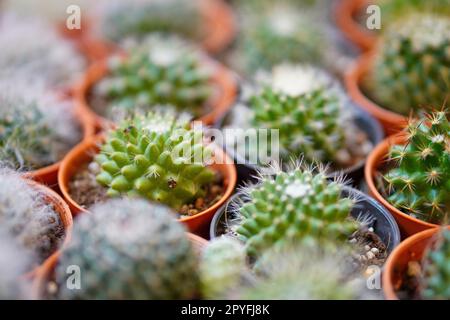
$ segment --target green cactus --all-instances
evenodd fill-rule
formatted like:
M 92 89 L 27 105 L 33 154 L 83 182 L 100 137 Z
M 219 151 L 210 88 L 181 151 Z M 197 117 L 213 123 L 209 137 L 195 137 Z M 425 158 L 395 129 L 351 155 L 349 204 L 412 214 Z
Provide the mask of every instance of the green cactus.
M 58 249 L 64 239 L 65 234 L 64 227 L 59 215 L 52 206 L 48 205 L 42 195 L 30 186 L 16 173 L 3 168 L 0 172 L 0 179 L 2 182 L 0 186 L 0 225 L 2 229 L 8 232 L 16 241 L 16 242 L 35 254 L 37 258 L 37 263 L 41 262 L 47 258 Z
M 239 242 L 229 237 L 222 237 L 212 241 L 204 250 L 200 264 L 200 274 L 202 293 L 204 298 L 213 299 L 219 299 L 224 297 L 228 292 L 236 287 L 241 281 L 241 279 L 247 268 L 246 263 L 246 256 L 244 248 Z
M 246 73 L 250 75 L 261 69 L 266 70 L 270 70 L 272 66 L 285 62 L 297 63 L 295 62 L 322 63 L 325 59 L 325 51 L 322 46 L 327 37 L 322 24 L 317 22 L 317 17 L 309 11 L 300 9 L 288 4 L 277 4 L 272 3 L 262 10 L 246 12 L 243 13 L 244 20 L 241 37 L 238 40 L 236 52 L 236 67 Z
M 296 168 L 288 172 L 279 171 L 276 175 L 263 178 L 258 185 L 251 187 L 246 191 L 250 201 L 243 204 L 239 210 L 242 221 L 237 229 L 237 233 L 246 244 L 247 253 L 256 257 L 266 250 L 273 247 L 280 247 L 297 242 L 306 243 L 330 239 L 334 241 L 347 239 L 358 227 L 358 223 L 349 216 L 356 199 L 340 197 L 343 186 L 339 179 L 328 181 L 325 173 L 321 170 L 316 173 L 311 169 L 304 169 Z
M 125 115 L 133 115 L 137 109 L 147 111 L 156 105 L 170 105 L 199 117 L 204 112 L 205 104 L 210 95 L 212 88 L 210 83 L 209 71 L 202 65 L 200 53 L 180 39 L 173 37 L 168 38 L 158 34 L 150 36 L 137 46 L 132 46 L 129 57 L 125 59 L 118 57 L 111 58 L 109 64 L 109 75 L 98 83 L 95 88 L 94 94 L 106 100 L 106 110 L 99 111 L 111 118 L 118 112 L 125 112 Z
M 174 219 L 175 213 L 165 207 L 142 200 L 116 199 L 94 207 L 91 214 L 81 216 L 75 224 L 71 243 L 63 252 L 56 270 L 56 279 L 60 288 L 58 297 L 64 299 L 125 299 L 140 300 L 163 299 L 189 299 L 194 297 L 200 287 L 197 273 L 198 259 L 186 235 L 184 227 Z M 71 274 L 67 274 L 69 266 L 78 266 L 80 273 L 80 289 L 71 289 L 66 284 Z
M 424 287 L 422 290 L 422 296 L 427 299 L 431 299 L 450 300 L 450 256 L 450 230 L 443 230 L 441 236 L 438 242 L 438 246 L 428 251 L 425 258 L 424 269 Z
M 371 96 L 384 107 L 401 114 L 407 115 L 418 110 L 434 105 L 442 105 L 446 95 L 450 90 L 450 22 L 448 18 L 430 15 L 412 15 L 403 20 L 400 20 L 390 26 L 383 36 L 380 47 L 376 55 L 373 67 L 366 80 L 367 86 Z
M 201 27 L 203 17 L 201 15 L 199 8 L 194 1 L 178 0 L 155 0 L 150 1 L 109 1 L 106 5 L 104 16 L 101 25 L 102 31 L 106 37 L 114 41 L 119 41 L 131 37 L 141 39 L 150 33 L 155 32 L 174 33 L 184 37 L 197 40 L 201 38 L 203 34 Z
M 406 130 L 408 140 L 406 145 L 395 145 L 390 148 L 389 160 L 393 161 L 395 167 L 389 170 L 384 176 L 388 186 L 389 195 L 388 200 L 396 207 L 406 213 L 425 221 L 433 223 L 441 223 L 448 219 L 448 213 L 450 209 L 450 157 L 450 127 L 446 110 L 433 112 L 419 120 L 411 120 Z
M 204 165 L 211 160 L 212 150 L 203 145 L 202 134 L 199 130 L 190 129 L 189 121 L 182 116 L 178 116 L 173 112 L 151 112 L 146 116 L 138 116 L 128 121 L 124 121 L 118 129 L 112 131 L 101 148 L 100 154 L 96 157 L 96 161 L 101 167 L 101 173 L 96 177 L 99 183 L 109 188 L 107 194 L 111 196 L 117 196 L 123 194 L 142 196 L 150 200 L 161 202 L 175 209 L 179 209 L 183 205 L 205 194 L 205 185 L 212 182 L 215 176 L 214 172 Z

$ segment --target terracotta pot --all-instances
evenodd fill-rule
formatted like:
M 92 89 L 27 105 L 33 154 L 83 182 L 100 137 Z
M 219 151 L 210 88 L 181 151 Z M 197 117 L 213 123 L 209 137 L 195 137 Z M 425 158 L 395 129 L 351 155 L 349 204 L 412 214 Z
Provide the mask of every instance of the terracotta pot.
M 389 135 L 397 133 L 403 129 L 407 123 L 407 117 L 384 108 L 373 101 L 366 96 L 361 89 L 364 76 L 369 72 L 374 60 L 374 52 L 369 52 L 359 58 L 350 70 L 350 71 L 345 74 L 345 84 L 350 96 L 355 102 L 378 120 L 380 121 L 387 135 Z
M 61 160 L 51 165 L 35 170 L 24 173 L 24 177 L 52 187 L 57 187 L 57 180 L 58 172 L 61 164 Z M 95 131 L 94 124 L 91 117 L 89 117 L 76 107 L 75 108 L 75 116 L 78 120 L 80 124 L 82 129 L 83 135 L 82 141 L 94 135 Z
M 42 299 L 43 294 L 45 291 L 47 282 L 51 279 L 54 274 L 54 271 L 59 259 L 61 252 L 58 252 L 46 261 L 44 265 L 38 270 L 34 278 L 32 285 L 32 299 L 37 300 Z M 193 246 L 194 250 L 197 254 L 201 253 L 208 243 L 208 241 L 194 234 L 188 233 L 187 235 Z
M 207 103 L 212 110 L 198 119 L 207 125 L 212 125 L 228 111 L 232 106 L 238 94 L 238 86 L 236 78 L 233 73 L 222 65 L 206 57 L 204 62 L 212 71 L 211 82 L 214 86 L 216 90 L 214 94 Z M 112 122 L 95 113 L 89 105 L 88 96 L 90 91 L 95 84 L 108 74 L 108 69 L 106 59 L 96 63 L 89 67 L 79 84 L 74 88 L 74 97 L 76 101 L 77 111 L 87 117 L 93 120 L 98 129 L 104 129 L 112 126 Z
M 335 19 L 336 23 L 345 36 L 361 50 L 366 51 L 372 49 L 377 40 L 376 34 L 366 29 L 354 18 L 365 9 L 370 2 L 367 0 L 339 0 L 335 10 Z
M 42 194 L 46 202 L 54 206 L 54 210 L 58 213 L 61 220 L 65 229 L 65 238 L 63 243 L 61 247 L 70 241 L 73 223 L 71 212 L 68 206 L 61 197 L 54 191 L 45 186 L 35 182 L 31 180 L 27 180 L 27 183 L 40 194 Z M 47 260 L 52 260 L 54 256 L 58 256 L 61 250 L 59 249 L 53 253 L 42 265 L 37 267 L 33 270 L 25 275 L 25 279 L 30 279 L 34 277 L 39 271 L 47 262 Z
M 71 210 L 74 216 L 80 213 L 88 212 L 88 210 L 80 206 L 71 196 L 69 192 L 69 184 L 72 178 L 81 166 L 92 161 L 93 157 L 99 152 L 100 146 L 104 138 L 98 135 L 97 137 L 87 140 L 75 147 L 64 159 L 59 173 L 58 180 L 61 191 Z M 236 169 L 231 159 L 220 149 L 215 151 L 217 156 L 226 158 L 225 164 L 212 164 L 211 167 L 214 170 L 220 171 L 224 178 L 224 182 L 225 192 L 221 199 L 209 208 L 193 216 L 179 219 L 182 222 L 187 225 L 190 231 L 197 233 L 207 230 L 214 214 L 226 201 L 230 197 L 234 190 L 237 179 Z
M 391 254 L 386 262 L 384 271 L 382 277 L 382 281 L 383 291 L 386 299 L 391 300 L 397 300 L 399 299 L 396 293 L 397 289 L 402 285 L 402 276 L 406 273 L 409 261 L 421 261 L 427 248 L 431 244 L 434 237 L 440 232 L 441 228 L 435 228 L 420 232 L 402 242 Z
M 404 238 L 427 229 L 439 227 L 438 225 L 426 222 L 416 218 L 414 218 L 396 208 L 391 204 L 381 195 L 376 186 L 374 178 L 378 174 L 380 168 L 387 159 L 389 151 L 392 145 L 397 145 L 395 144 L 404 145 L 406 142 L 406 138 L 404 134 L 397 134 L 399 135 L 392 136 L 386 139 L 377 146 L 370 154 L 367 161 L 365 169 L 365 178 L 368 188 L 370 196 L 371 195 L 392 213 L 398 224 L 403 237 Z

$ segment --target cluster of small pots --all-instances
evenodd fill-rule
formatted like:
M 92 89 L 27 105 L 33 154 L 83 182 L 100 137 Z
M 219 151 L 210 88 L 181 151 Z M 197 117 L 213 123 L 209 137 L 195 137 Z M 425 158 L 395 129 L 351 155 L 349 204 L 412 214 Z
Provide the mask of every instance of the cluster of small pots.
M 405 272 L 407 263 L 411 259 L 420 260 L 427 245 L 440 227 L 412 217 L 402 212 L 389 203 L 377 189 L 374 178 L 387 156 L 391 145 L 405 143 L 405 137 L 398 133 L 404 126 L 406 119 L 402 116 L 382 108 L 366 96 L 361 89 L 360 82 L 373 60 L 372 51 L 376 42 L 376 36 L 358 27 L 353 17 L 366 5 L 366 0 L 342 0 L 337 10 L 336 19 L 338 25 L 347 37 L 364 52 L 345 77 L 346 88 L 354 103 L 357 111 L 355 119 L 357 126 L 365 132 L 375 148 L 365 160 L 342 172 L 353 181 L 355 188 L 365 182 L 369 196 L 354 188 L 345 188 L 344 193 L 358 196 L 362 205 L 351 214 L 356 216 L 362 211 L 372 219 L 374 231 L 387 245 L 389 256 L 383 271 L 383 290 L 387 299 L 397 299 L 393 284 L 397 282 L 400 272 Z M 95 113 L 89 105 L 88 96 L 92 87 L 109 72 L 105 59 L 119 50 L 112 44 L 96 38 L 89 32 L 94 21 L 83 21 L 83 31 L 69 31 L 60 27 L 65 36 L 73 40 L 91 63 L 81 80 L 70 90 L 76 102 L 76 117 L 82 125 L 84 136 L 83 141 L 68 153 L 62 161 L 41 169 L 27 173 L 25 176 L 42 184 L 30 182 L 34 187 L 39 188 L 49 202 L 53 204 L 60 215 L 66 229 L 65 243 L 70 241 L 70 233 L 72 226 L 72 216 L 89 212 L 72 198 L 69 191 L 69 184 L 74 175 L 99 152 L 99 146 L 104 139 L 102 131 L 112 125 L 110 121 Z M 198 250 L 207 242 L 197 234 L 212 239 L 221 235 L 220 226 L 226 218 L 235 215 L 230 204 L 241 198 L 243 194 L 235 193 L 236 186 L 252 180 L 252 176 L 260 169 L 255 166 L 247 165 L 229 150 L 218 150 L 223 156 L 233 158 L 236 165 L 231 161 L 225 161 L 225 164 L 213 164 L 212 169 L 223 174 L 224 193 L 221 198 L 209 208 L 193 216 L 180 219 L 192 233 L 188 235 Z M 211 112 L 198 119 L 205 124 L 220 127 L 238 97 L 239 91 L 239 82 L 234 73 L 221 64 L 209 58 L 205 58 L 203 62 L 214 69 L 212 81 L 218 89 L 215 96 L 209 101 Z M 206 27 L 209 32 L 202 45 L 209 53 L 215 54 L 222 51 L 233 39 L 236 28 L 232 11 L 225 2 L 217 0 L 202 0 Z M 39 268 L 27 276 L 35 277 L 34 292 L 40 292 L 51 274 L 58 260 L 59 252 L 56 252 Z M 47 185 L 61 192 L 64 200 L 54 191 L 42 185 Z M 383 140 L 384 134 L 395 134 Z

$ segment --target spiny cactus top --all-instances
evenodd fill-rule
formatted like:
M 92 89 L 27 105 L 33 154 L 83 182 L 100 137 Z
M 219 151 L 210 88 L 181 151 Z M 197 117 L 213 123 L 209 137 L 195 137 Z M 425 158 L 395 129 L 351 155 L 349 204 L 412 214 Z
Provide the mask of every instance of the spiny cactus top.
M 246 254 L 243 246 L 236 240 L 226 236 L 212 240 L 204 250 L 200 264 L 200 274 L 202 293 L 204 298 L 213 299 L 222 299 L 228 292 L 236 287 L 240 282 L 242 277 L 246 270 Z
M 247 250 L 250 255 L 257 255 L 272 247 L 278 247 L 297 242 L 308 242 L 327 239 L 334 241 L 347 239 L 357 228 L 357 223 L 348 217 L 356 199 L 341 198 L 342 184 L 337 181 L 329 182 L 324 172 L 315 173 L 311 170 L 297 168 L 289 172 L 278 172 L 274 177 L 270 176 L 261 180 L 259 184 L 251 187 L 247 191 L 250 201 L 243 204 L 239 210 L 242 220 L 237 231 L 241 239 L 245 241 Z
M 388 182 L 389 195 L 388 200 L 397 208 L 413 216 L 425 221 L 433 223 L 448 223 L 448 216 L 450 209 L 450 128 L 446 110 L 433 112 L 420 120 L 411 120 L 406 130 L 408 142 L 406 146 L 398 145 L 393 146 L 390 151 L 389 159 L 394 161 L 395 167 L 389 170 L 383 177 Z
M 92 214 L 82 215 L 75 224 L 71 243 L 63 252 L 55 274 L 60 287 L 59 297 L 65 299 L 129 299 L 138 300 L 161 299 L 191 299 L 198 291 L 199 283 L 197 273 L 198 259 L 185 232 L 185 228 L 175 220 L 175 214 L 168 208 L 142 200 L 116 199 L 94 207 Z M 78 267 L 81 289 L 71 289 L 65 284 L 70 283 L 71 266 Z
M 75 79 L 81 75 L 85 66 L 85 61 L 70 42 L 62 38 L 57 32 L 55 27 L 35 18 L 29 17 L 25 18 L 16 16 L 15 14 L 9 12 L 2 14 L 0 21 L 0 48 L 2 48 L 2 52 L 0 56 L 0 75 L 7 77 L 21 73 L 27 78 L 35 78 L 39 77 L 39 80 L 43 80 L 50 86 L 66 86 L 71 84 Z
M 348 112 L 345 108 L 346 99 L 341 89 L 333 78 L 319 69 L 307 66 L 286 65 L 275 68 L 269 80 L 259 80 L 265 88 L 250 99 L 249 106 L 253 113 L 252 122 L 253 127 L 272 129 L 278 129 L 280 156 L 285 160 L 293 156 L 303 156 L 306 161 L 310 163 L 317 161 L 324 163 L 332 163 L 336 167 L 346 167 L 351 157 L 347 147 L 348 136 L 352 134 L 351 130 L 354 126 Z
M 45 200 L 41 194 L 30 186 L 17 174 L 9 170 L 4 169 L 0 169 L 0 228 L 8 232 L 21 245 L 35 254 L 38 263 L 49 257 L 60 245 L 64 238 L 64 227 L 59 215 Z
M 429 250 L 425 258 L 424 267 L 424 287 L 422 290 L 422 296 L 427 299 L 433 299 L 450 300 L 450 230 L 443 230 L 440 239 L 439 238 L 437 247 Z
M 58 97 L 46 92 L 39 86 L 31 85 L 22 79 L 18 79 L 14 77 L 0 78 L 0 163 L 12 168 L 24 170 L 35 170 L 57 162 L 80 140 L 81 136 L 79 127 L 71 110 L 72 105 L 67 101 L 61 101 Z
M 109 0 L 104 3 L 104 8 L 100 8 L 100 11 L 104 11 L 101 16 L 104 17 L 101 23 L 101 28 L 106 37 L 114 41 L 118 41 L 131 37 L 141 39 L 150 33 L 154 32 L 175 33 L 193 39 L 199 39 L 202 35 L 202 17 L 200 13 L 199 1 L 187 0 L 131 0 L 125 1 L 119 0 L 113 1 Z
M 285 62 L 300 62 L 321 63 L 324 58 L 323 44 L 325 36 L 321 23 L 317 23 L 313 17 L 301 10 L 290 5 L 281 5 L 273 4 L 262 12 L 257 12 L 256 14 L 244 15 L 244 24 L 241 37 L 238 42 L 237 57 L 239 68 L 250 74 L 261 69 L 269 70 L 274 65 Z
M 109 75 L 101 81 L 95 88 L 95 94 L 107 99 L 107 110 L 101 110 L 112 118 L 116 112 L 125 109 L 132 115 L 137 110 L 148 110 L 157 105 L 170 105 L 198 116 L 204 112 L 206 102 L 210 95 L 212 88 L 210 81 L 209 71 L 202 62 L 201 54 L 183 41 L 174 37 L 167 38 L 160 34 L 148 36 L 139 46 L 131 46 L 129 56 L 125 59 L 114 56 L 109 62 Z
M 101 147 L 101 153 L 95 158 L 101 167 L 101 173 L 96 177 L 99 183 L 109 188 L 108 195 L 113 196 L 124 194 L 142 196 L 150 200 L 159 201 L 176 209 L 205 194 L 205 185 L 213 181 L 215 173 L 204 165 L 211 160 L 212 151 L 209 147 L 205 147 L 202 140 L 203 134 L 198 130 L 190 129 L 189 121 L 182 116 L 178 116 L 173 112 L 151 112 L 146 116 L 138 116 L 131 120 L 123 122 L 121 126 L 110 133 L 105 144 Z
M 447 95 L 450 91 L 450 19 L 433 15 L 412 15 L 391 25 L 384 35 L 372 69 L 367 80 L 367 85 L 371 96 L 384 107 L 408 116 L 410 112 L 424 108 L 443 104 Z

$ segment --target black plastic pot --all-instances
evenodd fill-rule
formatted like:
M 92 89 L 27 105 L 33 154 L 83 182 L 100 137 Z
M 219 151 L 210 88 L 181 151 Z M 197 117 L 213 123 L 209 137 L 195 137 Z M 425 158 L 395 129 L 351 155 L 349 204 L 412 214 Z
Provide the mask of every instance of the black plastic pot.
M 386 246 L 389 254 L 400 242 L 400 232 L 395 220 L 387 210 L 372 198 L 353 188 L 348 187 L 344 187 L 342 196 L 346 197 L 350 195 L 356 196 L 360 200 L 356 206 L 352 210 L 351 215 L 355 218 L 370 218 L 370 225 Z M 214 216 L 210 226 L 210 238 L 213 239 L 225 233 L 226 221 L 240 214 L 232 208 L 237 208 L 239 203 L 246 201 L 246 196 L 241 192 L 236 194 L 225 204 L 218 210 Z
M 348 107 L 354 108 L 354 119 L 355 123 L 359 129 L 366 133 L 374 148 L 384 137 L 383 129 L 376 119 L 373 118 L 370 114 L 353 104 Z M 247 161 L 237 154 L 231 149 L 224 146 L 227 153 L 233 158 L 236 165 L 238 177 L 237 185 L 239 186 L 249 182 L 254 182 L 257 180 L 253 178 L 260 168 L 258 165 L 246 164 Z M 342 171 L 329 173 L 332 176 L 343 174 L 346 178 L 350 180 L 353 187 L 357 188 L 363 179 L 366 159 L 365 159 Z M 215 128 L 223 128 L 227 122 L 229 114 L 226 115 L 215 124 Z

